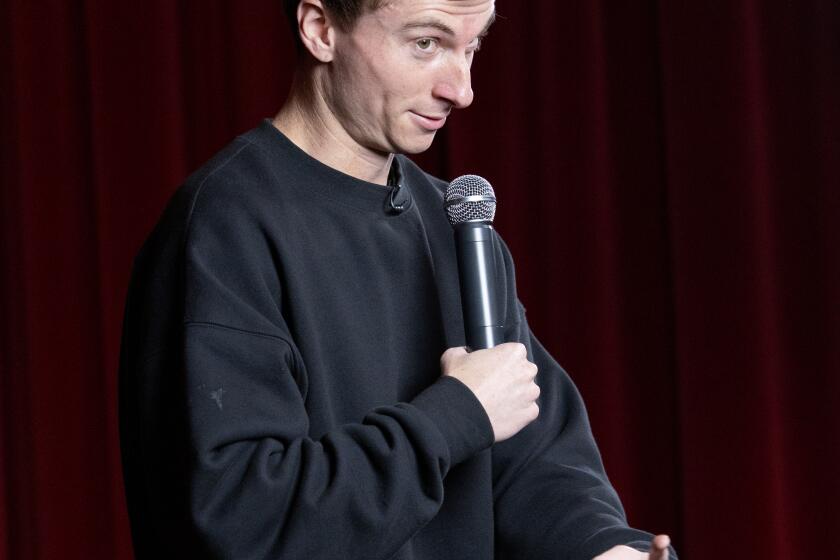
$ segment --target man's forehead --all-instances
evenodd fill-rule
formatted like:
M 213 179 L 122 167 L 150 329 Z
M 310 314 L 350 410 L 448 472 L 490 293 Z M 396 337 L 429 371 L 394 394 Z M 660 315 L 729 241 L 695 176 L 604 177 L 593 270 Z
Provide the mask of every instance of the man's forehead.
M 403 17 L 413 17 L 425 15 L 437 14 L 442 16 L 459 17 L 478 16 L 486 13 L 490 17 L 495 14 L 495 0 L 389 0 L 382 4 L 380 10 Z
M 437 27 L 446 32 L 448 27 L 447 23 L 465 19 L 475 19 L 483 26 L 478 30 L 480 35 L 485 35 L 495 18 L 495 0 L 390 0 L 380 6 L 381 15 L 399 20 L 403 27 L 422 27 L 426 23 L 430 27 Z

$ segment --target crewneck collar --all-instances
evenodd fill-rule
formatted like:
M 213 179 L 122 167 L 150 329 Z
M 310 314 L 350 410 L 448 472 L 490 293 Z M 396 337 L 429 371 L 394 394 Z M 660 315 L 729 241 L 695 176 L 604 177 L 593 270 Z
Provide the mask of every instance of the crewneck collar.
M 363 210 L 396 216 L 403 215 L 412 205 L 411 188 L 399 170 L 406 165 L 402 160 L 404 156 L 394 155 L 388 183 L 394 183 L 394 177 L 400 178 L 401 188 L 395 192 L 395 186 L 390 184 L 386 186 L 362 180 L 331 167 L 311 156 L 290 140 L 287 136 L 277 129 L 269 119 L 264 119 L 257 128 L 244 135 L 245 139 L 273 155 L 280 154 L 286 157 L 271 157 L 272 162 L 278 163 L 276 169 L 278 173 L 295 175 L 294 185 L 302 190 L 312 192 L 335 202 Z M 403 212 L 394 212 L 391 202 L 392 194 L 400 202 L 406 202 Z

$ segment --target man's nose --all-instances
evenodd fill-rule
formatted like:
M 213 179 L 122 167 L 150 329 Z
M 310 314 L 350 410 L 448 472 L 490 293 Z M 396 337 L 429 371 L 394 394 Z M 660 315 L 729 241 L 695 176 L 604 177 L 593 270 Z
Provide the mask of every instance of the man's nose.
M 447 67 L 445 71 L 439 78 L 432 93 L 439 98 L 447 101 L 455 108 L 464 108 L 470 105 L 473 99 L 473 91 L 471 85 L 470 63 L 465 59 L 458 59 L 451 62 Z

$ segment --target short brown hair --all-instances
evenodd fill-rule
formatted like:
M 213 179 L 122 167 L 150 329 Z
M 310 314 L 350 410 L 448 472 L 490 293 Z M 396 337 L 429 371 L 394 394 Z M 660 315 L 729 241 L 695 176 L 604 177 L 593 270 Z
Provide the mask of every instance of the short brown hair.
M 327 10 L 335 19 L 336 24 L 343 30 L 347 31 L 351 30 L 357 19 L 366 11 L 375 11 L 385 4 L 387 0 L 321 0 Z M 300 39 L 297 30 L 297 18 L 296 13 L 300 0 L 284 0 L 284 10 L 291 26 L 296 43 L 300 44 Z

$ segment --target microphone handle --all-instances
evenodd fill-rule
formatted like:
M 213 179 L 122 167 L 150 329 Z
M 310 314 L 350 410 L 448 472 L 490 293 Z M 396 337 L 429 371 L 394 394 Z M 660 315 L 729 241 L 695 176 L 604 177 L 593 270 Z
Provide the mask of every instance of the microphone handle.
M 495 245 L 496 241 L 492 225 L 485 222 L 468 222 L 455 225 L 455 237 L 459 271 L 464 324 L 468 350 L 491 348 L 503 342 L 504 327 L 499 310 L 496 281 Z

